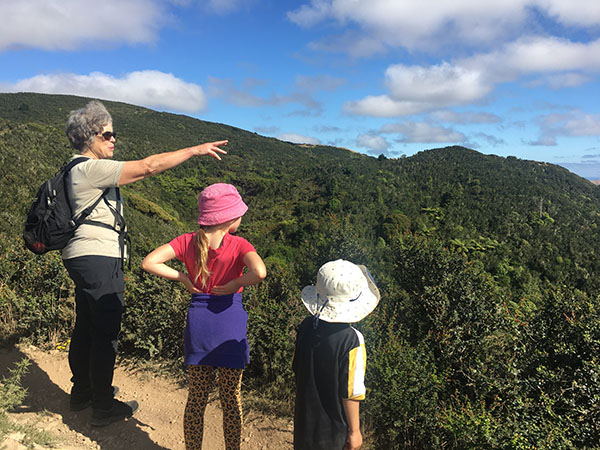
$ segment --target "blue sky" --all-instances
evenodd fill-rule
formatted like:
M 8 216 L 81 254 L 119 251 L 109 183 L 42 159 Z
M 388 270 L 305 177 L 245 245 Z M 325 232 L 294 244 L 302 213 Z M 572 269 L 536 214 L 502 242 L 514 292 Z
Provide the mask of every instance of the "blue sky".
M 226 124 L 293 142 L 339 146 L 372 155 L 409 156 L 421 150 L 459 144 L 486 153 L 557 163 L 586 178 L 600 178 L 600 1 L 592 0 L 305 0 L 0 0 L 0 92 L 34 92 L 72 94 L 125 102 Z

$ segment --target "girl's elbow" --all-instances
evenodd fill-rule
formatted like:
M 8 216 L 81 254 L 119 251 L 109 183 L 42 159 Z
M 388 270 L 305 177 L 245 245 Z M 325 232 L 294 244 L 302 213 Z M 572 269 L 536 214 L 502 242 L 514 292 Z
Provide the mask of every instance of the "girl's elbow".
M 142 261 L 141 266 L 144 271 L 150 272 L 149 271 L 150 264 L 147 258 L 146 258 Z
M 256 272 L 256 274 L 259 279 L 259 281 L 263 281 L 266 278 L 267 272 L 265 267 L 261 267 L 263 268 L 259 268 Z

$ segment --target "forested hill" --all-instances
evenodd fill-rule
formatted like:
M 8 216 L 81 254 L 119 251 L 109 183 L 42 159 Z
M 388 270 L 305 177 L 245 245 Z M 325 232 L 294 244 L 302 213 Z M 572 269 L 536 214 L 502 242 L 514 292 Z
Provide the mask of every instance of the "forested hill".
M 511 257 L 550 278 L 573 277 L 578 286 L 588 282 L 586 274 L 577 271 L 595 271 L 600 205 L 599 191 L 593 184 L 561 167 L 538 162 L 484 155 L 472 150 L 456 147 L 424 151 L 412 157 L 396 159 L 374 158 L 339 148 L 290 144 L 232 127 L 119 103 L 105 102 L 112 115 L 118 136 L 116 158 L 128 160 L 211 140 L 229 139 L 228 154 L 222 162 L 197 159 L 165 174 L 125 188 L 124 193 L 131 206 L 141 214 L 131 218 L 134 222 L 130 227 L 134 237 L 149 238 L 151 245 L 171 234 L 171 225 L 193 228 L 197 193 L 208 184 L 219 181 L 231 182 L 239 188 L 251 207 L 242 228 L 265 253 L 289 262 L 297 261 L 300 255 L 312 255 L 321 242 L 347 221 L 359 238 L 356 246 L 369 247 L 389 241 L 390 233 L 407 231 L 440 237 L 449 244 L 471 251 L 494 248 L 497 257 Z M 41 181 L 55 172 L 72 153 L 64 133 L 64 125 L 70 111 L 84 105 L 87 100 L 79 97 L 32 94 L 0 94 L 0 168 L 4 194 L 0 203 L 4 212 L 3 230 L 18 231 L 27 205 Z M 305 265 L 309 279 L 322 260 Z M 574 273 L 564 273 L 562 264 L 573 264 Z
M 199 157 L 163 174 L 123 188 L 128 222 L 134 244 L 133 267 L 128 276 L 128 314 L 124 323 L 123 347 L 128 354 L 171 359 L 180 357 L 178 327 L 185 313 L 184 302 L 174 306 L 172 299 L 185 297 L 180 288 L 141 273 L 138 262 L 150 250 L 181 232 L 194 230 L 198 192 L 211 182 L 230 182 L 237 186 L 250 208 L 238 232 L 251 241 L 268 265 L 269 277 L 260 287 L 247 290 L 253 358 L 247 373 L 249 385 L 260 386 L 276 398 L 289 400 L 293 383 L 289 367 L 295 326 L 304 314 L 298 298 L 302 286 L 313 282 L 318 266 L 337 257 L 368 265 L 384 295 L 379 308 L 361 325 L 372 357 L 368 377 L 372 394 L 365 407 L 379 448 L 443 448 L 578 448 L 598 440 L 598 387 L 590 381 L 600 376 L 595 356 L 599 352 L 600 192 L 595 185 L 557 165 L 486 155 L 461 147 L 428 150 L 401 159 L 375 158 L 340 148 L 291 144 L 225 125 L 114 102 L 104 102 L 112 116 L 117 134 L 116 159 L 130 160 L 207 141 L 229 139 L 228 154 L 220 161 Z M 2 338 L 42 338 L 68 333 L 68 317 L 55 298 L 67 297 L 65 275 L 55 255 L 39 259 L 21 250 L 20 233 L 26 209 L 41 181 L 51 176 L 72 153 L 63 130 L 69 112 L 84 105 L 89 99 L 67 96 L 32 94 L 0 94 L 0 242 L 1 246 L 0 313 L 20 320 L 0 320 Z M 42 291 L 52 313 L 37 317 L 27 303 Z

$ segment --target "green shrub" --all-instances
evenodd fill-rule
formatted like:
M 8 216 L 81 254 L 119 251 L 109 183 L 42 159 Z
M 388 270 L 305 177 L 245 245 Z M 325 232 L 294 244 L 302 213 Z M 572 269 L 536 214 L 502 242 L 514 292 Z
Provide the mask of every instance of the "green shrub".
M 245 378 L 252 388 L 273 399 L 283 401 L 291 405 L 295 396 L 295 382 L 291 367 L 297 326 L 307 313 L 299 298 L 298 281 L 285 266 L 267 265 L 267 278 L 259 285 L 244 290 L 245 306 L 249 316 L 248 323 L 248 337 L 250 348 L 251 362 L 245 372 Z
M 447 376 L 447 391 L 452 395 L 455 391 L 469 396 L 473 400 L 481 398 L 491 400 L 500 394 L 505 395 L 511 391 L 515 381 L 513 369 L 509 363 L 515 354 L 515 341 L 518 337 L 517 327 L 507 316 L 503 306 L 503 296 L 491 277 L 480 266 L 469 261 L 466 256 L 448 250 L 435 240 L 406 236 L 394 244 L 394 264 L 397 284 L 408 293 L 406 299 L 399 307 L 398 318 L 408 331 L 409 342 L 414 346 L 427 345 L 434 356 L 437 370 Z
M 508 442 L 506 434 L 502 427 L 502 422 L 493 411 L 498 407 L 498 403 L 487 404 L 483 401 L 473 402 L 466 397 L 462 398 L 454 397 L 450 403 L 440 414 L 440 423 L 446 435 L 446 440 L 449 448 L 467 450 L 473 449 L 490 450 L 501 448 L 507 449 L 512 448 L 524 449 L 529 447 L 515 447 Z
M 63 340 L 69 335 L 74 317 L 74 302 L 72 292 L 72 284 L 57 252 L 52 252 L 42 256 L 36 256 L 26 250 L 20 241 L 11 240 L 8 236 L 0 234 L 0 313 L 0 336 L 4 342 L 14 341 L 22 337 L 26 337 L 36 344 Z
M 522 395 L 527 400 L 519 410 L 519 415 L 538 426 L 522 432 L 533 440 L 540 439 L 575 448 L 592 448 L 600 442 L 600 365 L 598 358 L 600 351 L 600 308 L 597 299 L 591 299 L 580 291 L 548 292 L 544 304 L 539 307 L 535 316 L 524 330 L 524 344 L 519 355 L 519 365 L 522 369 L 519 378 Z
M 0 383 L 0 416 L 20 405 L 27 395 L 27 389 L 21 386 L 21 378 L 26 374 L 31 363 L 29 359 L 24 358 L 16 364 L 15 368 L 9 370 L 10 374 L 9 378 L 3 377 Z
M 140 267 L 140 263 L 137 258 L 132 270 L 126 272 L 126 287 L 125 304 L 120 341 L 124 354 L 143 359 L 151 359 L 180 361 L 183 354 L 183 334 L 186 314 L 189 303 L 189 294 L 181 284 L 146 273 Z
M 389 333 L 380 341 L 370 346 L 369 334 L 365 337 L 368 349 L 366 383 L 368 388 L 365 404 L 365 420 L 373 437 L 376 448 L 404 448 L 408 449 L 429 448 L 439 448 L 441 444 L 439 437 L 439 425 L 437 419 L 440 392 L 443 388 L 443 378 L 436 373 L 432 357 L 426 348 L 413 348 L 401 339 L 394 330 L 390 329 Z

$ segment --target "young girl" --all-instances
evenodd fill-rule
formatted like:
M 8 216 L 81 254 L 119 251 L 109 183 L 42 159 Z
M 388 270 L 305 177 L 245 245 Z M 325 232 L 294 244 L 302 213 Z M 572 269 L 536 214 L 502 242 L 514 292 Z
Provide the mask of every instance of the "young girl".
M 241 383 L 243 370 L 249 362 L 249 349 L 246 336 L 247 326 L 247 315 L 243 307 L 241 293 L 244 286 L 257 284 L 267 276 L 264 263 L 251 244 L 243 238 L 232 235 L 238 229 L 243 215 L 248 209 L 235 187 L 229 184 L 220 183 L 209 186 L 199 194 L 199 230 L 194 233 L 183 234 L 148 254 L 142 263 L 142 269 L 165 278 L 182 282 L 192 295 L 185 330 L 185 363 L 188 367 L 189 393 L 184 415 L 184 435 L 187 450 L 202 448 L 204 413 L 209 393 L 213 390 L 217 369 L 220 396 L 223 412 L 223 424 L 226 449 L 239 449 L 241 441 L 242 416 L 241 403 Z M 179 272 L 164 263 L 174 258 L 184 261 L 188 274 Z

